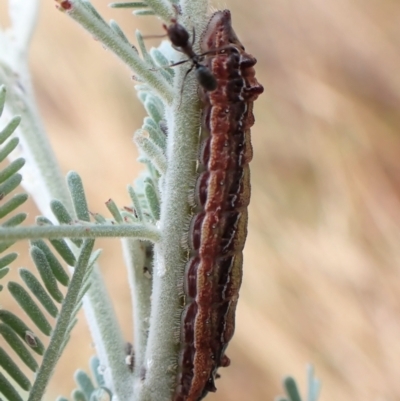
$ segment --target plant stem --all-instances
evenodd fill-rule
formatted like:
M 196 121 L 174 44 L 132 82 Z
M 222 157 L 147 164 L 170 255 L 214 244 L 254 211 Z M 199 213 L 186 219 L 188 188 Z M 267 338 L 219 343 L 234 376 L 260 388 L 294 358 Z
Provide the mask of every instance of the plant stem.
M 0 228 L 0 241 L 13 241 L 29 239 L 48 239 L 71 238 L 88 238 L 107 237 L 111 238 L 122 237 L 127 237 L 156 242 L 159 240 L 160 236 L 158 229 L 151 225 L 139 224 L 109 225 L 100 225 L 88 224 L 86 225 L 80 225 L 42 226 L 14 227 Z
M 85 314 L 89 327 L 93 341 L 96 346 L 96 351 L 99 357 L 101 365 L 106 368 L 103 373 L 106 384 L 119 401 L 133 401 L 133 380 L 132 375 L 125 362 L 125 354 L 124 350 L 126 341 L 124 339 L 114 312 L 110 298 L 99 270 L 95 268 L 91 275 L 92 284 L 88 292 L 88 296 L 83 297 L 83 303 Z
M 133 308 L 134 336 L 134 349 L 135 369 L 134 374 L 135 378 L 140 379 L 142 367 L 144 366 L 144 361 L 148 335 L 151 306 L 152 288 L 152 279 L 148 275 L 153 262 L 152 259 L 152 244 L 148 242 L 129 239 L 123 239 L 124 258 L 128 271 L 129 283 Z
M 188 237 L 190 209 L 188 199 L 189 191 L 193 191 L 196 174 L 196 162 L 199 143 L 200 105 L 194 74 L 189 74 L 183 82 L 188 67 L 178 68 L 175 89 L 175 93 L 182 92 L 182 96 L 175 96 L 172 106 L 166 108 L 166 117 L 168 128 L 167 155 L 168 166 L 164 179 L 164 185 L 162 193 L 161 215 L 159 225 L 162 239 L 154 247 L 154 259 L 152 308 L 145 366 L 146 378 L 143 383 L 137 383 L 139 392 L 136 399 L 142 401 L 162 401 L 167 400 L 175 386 L 176 371 L 170 367 L 177 364 L 179 347 L 175 336 L 179 332 L 182 307 L 180 303 L 180 290 L 178 285 L 182 280 L 184 268 L 187 257 L 182 245 L 182 239 Z M 181 2 L 183 14 L 180 18 L 185 23 L 190 15 L 190 25 L 200 32 L 205 23 L 208 1 L 194 1 L 186 0 Z

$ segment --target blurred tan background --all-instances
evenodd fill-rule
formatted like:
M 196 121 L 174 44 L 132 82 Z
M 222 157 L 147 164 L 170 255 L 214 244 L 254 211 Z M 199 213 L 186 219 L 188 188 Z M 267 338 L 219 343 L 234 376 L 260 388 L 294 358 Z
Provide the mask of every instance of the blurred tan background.
M 321 401 L 391 401 L 400 399 L 400 101 L 400 2 L 391 0 L 231 0 L 214 6 L 232 9 L 234 26 L 246 49 L 258 58 L 257 76 L 266 91 L 255 104 L 256 123 L 253 130 L 254 160 L 252 164 L 252 198 L 248 240 L 245 251 L 244 281 L 238 308 L 236 334 L 228 349 L 233 365 L 221 372 L 217 394 L 208 396 L 210 401 L 266 401 L 281 393 L 281 378 L 288 373 L 294 375 L 305 389 L 305 364 L 312 362 L 323 383 Z M 56 10 L 53 0 L 42 1 L 38 29 L 33 40 L 31 63 L 37 97 L 50 139 L 64 172 L 74 169 L 83 176 L 92 210 L 107 213 L 103 203 L 111 197 L 121 204 L 130 204 L 125 189 L 143 167 L 135 162 L 137 154 L 131 140 L 133 132 L 140 126 L 144 113 L 135 95 L 130 71 L 70 19 Z M 104 251 L 101 264 L 127 340 L 131 332 L 129 298 L 119 241 L 101 241 Z M 94 353 L 82 318 L 49 390 L 49 400 L 59 394 L 68 395 L 73 384 L 72 373 L 76 367 L 87 368 L 87 358 Z M 116 19 L 131 39 L 137 27 L 145 34 L 162 33 L 160 22 L 152 17 L 136 18 L 127 11 L 106 9 L 107 1 L 92 1 L 107 19 Z

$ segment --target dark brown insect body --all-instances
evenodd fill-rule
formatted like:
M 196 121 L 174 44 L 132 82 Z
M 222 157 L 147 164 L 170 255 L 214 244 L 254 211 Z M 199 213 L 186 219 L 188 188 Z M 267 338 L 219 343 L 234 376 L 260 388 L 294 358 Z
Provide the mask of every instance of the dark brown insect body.
M 232 28 L 230 11 L 217 11 L 211 18 L 201 41 L 201 49 L 204 55 L 203 63 L 216 80 L 216 89 L 210 92 L 202 85 L 203 109 L 203 130 L 206 136 L 202 143 L 199 163 L 202 171 L 198 178 L 195 192 L 197 208 L 191 223 L 189 235 L 192 256 L 186 266 L 184 282 L 185 304 L 181 319 L 181 344 L 178 379 L 174 401 L 199 401 L 210 391 L 217 391 L 214 382 L 219 367 L 229 366 L 230 361 L 224 352 L 234 333 L 235 313 L 242 276 L 243 249 L 247 233 L 247 208 L 250 198 L 249 163 L 253 157 L 250 139 L 250 128 L 254 124 L 253 103 L 264 88 L 256 81 L 254 67 L 256 60 L 244 50 Z
M 212 91 L 216 89 L 217 83 L 215 78 L 208 68 L 201 64 L 204 55 L 199 55 L 194 52 L 193 47 L 195 39 L 195 35 L 193 30 L 193 35 L 192 42 L 189 41 L 190 37 L 188 32 L 182 25 L 178 23 L 176 19 L 172 19 L 169 26 L 164 25 L 164 29 L 167 31 L 167 35 L 169 38 L 175 49 L 185 54 L 190 59 L 175 63 L 171 66 L 179 65 L 189 61 L 192 61 L 192 67 L 187 71 L 186 76 L 194 67 L 197 80 L 201 86 L 207 91 Z

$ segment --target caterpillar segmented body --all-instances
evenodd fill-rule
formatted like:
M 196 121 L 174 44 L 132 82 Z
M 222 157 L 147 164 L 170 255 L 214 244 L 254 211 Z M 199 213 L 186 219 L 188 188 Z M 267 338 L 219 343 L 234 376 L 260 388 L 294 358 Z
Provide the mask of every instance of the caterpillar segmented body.
M 219 367 L 229 366 L 230 360 L 224 353 L 234 333 L 236 307 L 242 278 L 243 250 L 247 233 L 247 209 L 250 199 L 250 182 L 249 163 L 252 158 L 252 148 L 250 138 L 250 128 L 254 124 L 253 103 L 263 91 L 263 87 L 256 80 L 254 66 L 257 60 L 246 52 L 232 28 L 230 10 L 223 10 L 213 14 L 201 40 L 201 49 L 204 59 L 202 63 L 213 75 L 217 82 L 217 88 L 211 92 L 200 86 L 204 106 L 202 126 L 204 133 L 199 160 L 201 171 L 197 180 L 195 194 L 197 209 L 190 226 L 189 237 L 191 257 L 185 268 L 184 284 L 185 304 L 181 319 L 181 346 L 180 350 L 178 380 L 174 401 L 198 401 L 211 391 L 217 391 L 214 382 Z

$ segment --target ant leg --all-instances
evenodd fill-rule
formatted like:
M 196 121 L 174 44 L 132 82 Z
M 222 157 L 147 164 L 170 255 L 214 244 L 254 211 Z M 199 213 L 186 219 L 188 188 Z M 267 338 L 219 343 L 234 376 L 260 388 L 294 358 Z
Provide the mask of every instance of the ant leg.
M 189 71 L 188 69 L 187 71 L 182 82 L 182 88 L 183 90 L 183 85 L 188 75 L 193 69 L 195 66 L 195 64 L 194 64 L 190 67 Z M 188 61 L 190 60 L 185 60 Z
M 236 46 L 232 44 L 229 44 L 215 49 L 211 49 L 203 53 L 198 55 L 199 59 L 201 56 L 201 58 L 209 54 L 213 54 L 217 55 L 218 52 L 230 49 L 235 51 L 238 52 L 238 50 Z
M 184 85 L 184 83 L 188 75 L 193 69 L 195 67 L 194 63 L 188 71 L 187 69 L 187 71 L 182 82 L 182 84 L 180 94 L 180 100 L 178 108 L 179 111 L 182 101 L 182 97 Z
M 185 63 L 189 61 L 190 61 L 190 59 L 186 59 L 186 60 L 181 61 L 171 64 L 165 67 L 174 67 Z M 193 68 L 192 66 L 191 70 Z
M 193 48 L 193 46 L 195 42 L 195 29 L 193 26 L 193 32 L 192 36 L 193 36 L 191 45 Z
M 186 63 L 186 62 L 190 61 L 190 59 L 186 59 L 186 60 L 181 61 L 171 64 L 167 65 L 157 68 L 152 68 L 149 70 L 154 71 L 159 71 L 159 70 L 168 68 L 173 67 Z

